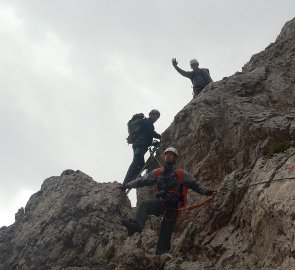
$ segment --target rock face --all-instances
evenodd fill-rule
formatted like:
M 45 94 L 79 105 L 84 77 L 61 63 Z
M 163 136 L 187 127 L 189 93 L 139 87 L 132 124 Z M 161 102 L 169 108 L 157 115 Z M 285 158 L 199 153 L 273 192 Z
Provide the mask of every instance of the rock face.
M 173 123 L 163 134 L 163 142 L 159 150 L 158 158 L 167 146 L 175 146 L 180 154 L 179 165 L 191 173 L 204 184 L 218 190 L 217 196 L 210 205 L 183 214 L 173 236 L 171 253 L 160 256 L 154 255 L 160 219 L 155 217 L 149 219 L 142 233 L 127 237 L 127 233 L 120 224 L 121 217 L 132 212 L 129 201 L 125 193 L 120 191 L 118 183 L 97 183 L 81 172 L 68 170 L 59 177 L 52 177 L 44 181 L 40 191 L 32 196 L 25 209 L 20 209 L 16 215 L 16 221 L 12 226 L 0 228 L 0 269 L 151 269 L 176 270 L 201 269 L 243 269 L 286 270 L 295 269 L 295 103 L 295 19 L 286 23 L 277 39 L 263 51 L 253 56 L 240 72 L 209 85 L 202 94 L 188 104 L 176 115 Z M 191 201 L 195 202 L 200 198 L 191 193 Z M 139 199 L 146 197 L 148 192 L 141 191 Z
M 88 176 L 81 172 L 68 171 L 59 177 L 52 177 L 45 180 L 40 191 L 31 196 L 22 215 L 18 215 L 16 222 L 12 226 L 0 228 L 0 269 L 70 269 L 81 266 L 98 269 L 103 268 L 113 256 L 116 249 L 127 235 L 121 225 L 121 216 L 126 215 L 131 206 L 126 194 L 118 189 L 119 183 L 97 183 Z

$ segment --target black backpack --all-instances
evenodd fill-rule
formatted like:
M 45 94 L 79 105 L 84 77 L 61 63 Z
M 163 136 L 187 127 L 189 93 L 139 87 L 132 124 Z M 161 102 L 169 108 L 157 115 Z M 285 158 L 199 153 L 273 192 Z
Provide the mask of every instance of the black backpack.
M 134 114 L 130 120 L 129 120 L 127 124 L 128 130 L 128 136 L 126 139 L 128 144 L 133 144 L 135 140 L 137 135 L 140 128 L 140 126 L 144 118 L 145 118 L 143 113 L 136 113 L 138 114 Z

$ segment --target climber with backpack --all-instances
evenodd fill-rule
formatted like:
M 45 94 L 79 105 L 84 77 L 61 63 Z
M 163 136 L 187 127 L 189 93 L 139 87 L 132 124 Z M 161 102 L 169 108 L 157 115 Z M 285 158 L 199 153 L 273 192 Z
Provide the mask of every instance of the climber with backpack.
M 199 95 L 206 86 L 213 81 L 211 77 L 208 69 L 204 68 L 199 68 L 199 63 L 196 59 L 192 59 L 190 60 L 190 64 L 192 71 L 185 71 L 178 67 L 178 63 L 175 57 L 172 60 L 172 64 L 174 67 L 181 75 L 190 79 L 192 83 L 193 91 L 193 98 L 194 98 Z
M 126 227 L 130 236 L 137 232 L 141 232 L 147 219 L 148 215 L 163 216 L 156 250 L 156 254 L 159 255 L 166 253 L 171 249 L 171 240 L 172 232 L 175 226 L 179 209 L 185 206 L 187 198 L 187 189 L 191 189 L 196 192 L 203 195 L 211 196 L 215 196 L 215 191 L 208 189 L 200 184 L 192 175 L 182 169 L 176 167 L 176 162 L 178 158 L 178 151 L 173 147 L 168 147 L 164 152 L 164 157 L 165 165 L 152 171 L 137 179 L 121 186 L 122 190 L 133 188 L 137 188 L 145 186 L 155 186 L 155 199 L 141 201 L 137 208 L 135 218 L 126 217 L 122 219 L 122 225 Z
M 133 115 L 132 119 L 130 119 L 127 125 L 128 129 L 129 136 L 128 134 L 127 143 L 132 144 L 133 152 L 133 160 L 128 170 L 124 179 L 123 184 L 126 184 L 137 177 L 139 173 L 142 169 L 145 163 L 144 156 L 147 151 L 149 146 L 153 145 L 153 139 L 155 138 L 161 141 L 161 135 L 154 131 L 154 123 L 158 120 L 160 116 L 160 112 L 155 109 L 150 111 L 148 118 L 145 118 L 143 114 L 137 114 Z

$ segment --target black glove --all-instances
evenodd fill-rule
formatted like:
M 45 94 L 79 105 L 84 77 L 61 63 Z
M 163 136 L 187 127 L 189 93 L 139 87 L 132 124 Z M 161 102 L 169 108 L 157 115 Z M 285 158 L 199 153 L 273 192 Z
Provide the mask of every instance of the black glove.
M 160 141 L 155 140 L 154 142 L 153 140 L 152 146 L 156 146 L 155 147 L 159 146 L 160 142 Z
M 206 195 L 208 196 L 212 196 L 215 197 L 217 193 L 217 192 L 213 190 L 208 190 L 210 191 L 207 191 Z
M 172 62 L 172 63 L 174 67 L 178 65 L 178 63 L 175 57 L 174 59 L 173 57 Z

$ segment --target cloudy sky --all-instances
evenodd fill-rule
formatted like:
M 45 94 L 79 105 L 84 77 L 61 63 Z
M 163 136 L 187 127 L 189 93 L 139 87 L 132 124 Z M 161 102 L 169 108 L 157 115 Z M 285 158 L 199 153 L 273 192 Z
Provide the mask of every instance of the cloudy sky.
M 134 113 L 141 112 L 147 113 L 153 108 L 160 109 L 162 116 L 154 126 L 160 134 L 170 125 L 174 117 L 191 99 L 191 85 L 189 80 L 180 76 L 171 65 L 171 58 L 176 57 L 181 68 L 189 71 L 189 59 L 198 58 L 201 67 L 208 67 L 215 82 L 240 70 L 254 53 L 259 52 L 275 40 L 285 22 L 295 17 L 295 0 L 224 0 L 220 1 L 178 0 L 86 0 L 0 0 L 0 86 L 0 119 L 1 123 L 0 142 L 0 226 L 12 224 L 18 208 L 24 206 L 32 194 L 40 189 L 42 183 L 47 177 L 59 175 L 65 169 L 81 170 L 99 182 L 122 181 L 132 158 L 132 148 L 126 144 L 127 129 L 126 123 Z

